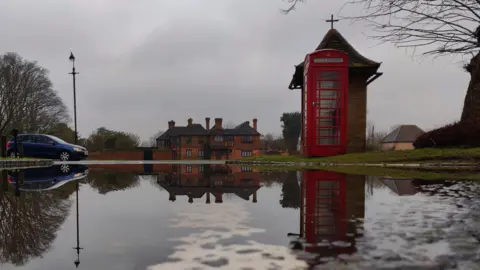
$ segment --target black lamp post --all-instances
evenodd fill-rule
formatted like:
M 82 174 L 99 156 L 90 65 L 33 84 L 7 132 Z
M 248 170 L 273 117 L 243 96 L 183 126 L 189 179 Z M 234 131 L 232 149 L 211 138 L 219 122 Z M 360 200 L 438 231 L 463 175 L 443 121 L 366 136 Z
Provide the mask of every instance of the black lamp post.
M 69 60 L 72 61 L 73 66 L 72 67 L 72 72 L 70 73 L 73 77 L 73 88 L 74 106 L 74 132 L 75 132 L 74 136 L 75 144 L 78 144 L 77 131 L 77 126 L 76 107 L 76 83 L 75 76 L 80 73 L 75 71 L 75 57 L 71 51 L 70 57 L 69 55 Z

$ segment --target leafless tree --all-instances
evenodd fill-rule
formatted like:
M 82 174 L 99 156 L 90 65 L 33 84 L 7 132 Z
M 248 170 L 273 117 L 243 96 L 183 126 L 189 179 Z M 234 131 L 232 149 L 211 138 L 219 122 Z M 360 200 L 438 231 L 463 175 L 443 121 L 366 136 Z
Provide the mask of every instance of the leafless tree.
M 283 14 L 284 13 L 288 13 L 296 8 L 296 5 L 301 2 L 305 2 L 305 0 L 287 0 L 288 4 L 288 8 L 284 9 L 282 9 Z
M 399 47 L 421 49 L 423 54 L 439 55 L 448 54 L 472 54 L 478 52 L 477 28 L 480 23 L 480 1 L 476 0 L 429 0 L 425 1 L 415 0 L 353 0 L 347 3 L 344 7 L 352 6 L 357 14 L 359 6 L 363 7 L 366 14 L 349 16 L 342 16 L 347 19 L 366 21 L 376 34 L 370 36 L 384 42 L 390 42 Z
M 157 145 L 157 141 L 156 141 L 158 137 L 159 137 L 165 132 L 164 130 L 160 130 L 150 137 L 148 142 L 148 146 L 153 147 Z
M 67 109 L 63 102 L 52 87 L 52 83 L 48 77 L 48 71 L 34 62 L 26 60 L 15 53 L 7 53 L 0 56 L 0 134 L 6 134 L 14 127 L 26 132 L 45 132 L 60 122 L 68 122 L 68 114 Z
M 367 151 L 378 151 L 382 150 L 382 141 L 388 134 L 389 133 L 381 131 L 375 129 L 375 125 L 371 122 L 367 122 L 367 140 L 366 145 Z
M 480 40 L 480 0 L 353 0 L 345 6 L 353 6 L 355 13 L 358 13 L 358 7 L 363 7 L 366 14 L 349 16 L 343 16 L 343 18 L 358 21 L 366 21 L 376 34 L 370 36 L 383 42 L 389 42 L 399 47 L 408 48 L 421 51 L 421 55 L 430 55 L 435 57 L 443 55 L 456 55 L 467 56 L 472 59 L 464 68 L 472 75 L 465 99 L 462 115 L 462 121 L 480 123 L 480 58 L 478 57 Z
M 60 195 L 60 191 L 34 192 L 21 192 L 20 197 L 16 197 L 12 190 L 4 192 L 2 187 L 0 194 L 0 264 L 5 263 L 10 263 L 17 266 L 23 265 L 33 258 L 41 257 L 50 249 L 51 245 L 55 239 L 57 231 L 65 220 L 69 213 L 72 202 L 67 196 L 73 192 L 68 192 Z
M 237 125 L 234 123 L 230 121 L 226 122 L 224 125 L 223 123 L 223 128 L 230 129 L 235 128 Z

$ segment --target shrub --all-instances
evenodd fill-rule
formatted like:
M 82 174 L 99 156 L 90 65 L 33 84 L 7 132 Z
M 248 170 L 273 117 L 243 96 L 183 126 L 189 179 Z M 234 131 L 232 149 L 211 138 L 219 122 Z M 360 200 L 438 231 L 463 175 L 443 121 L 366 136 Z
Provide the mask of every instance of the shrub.
M 453 122 L 455 123 L 448 124 L 444 126 L 430 131 L 425 133 L 417 138 L 413 144 L 415 148 L 447 147 L 480 147 L 480 141 L 479 137 L 480 133 L 480 124 L 476 124 L 469 122 Z

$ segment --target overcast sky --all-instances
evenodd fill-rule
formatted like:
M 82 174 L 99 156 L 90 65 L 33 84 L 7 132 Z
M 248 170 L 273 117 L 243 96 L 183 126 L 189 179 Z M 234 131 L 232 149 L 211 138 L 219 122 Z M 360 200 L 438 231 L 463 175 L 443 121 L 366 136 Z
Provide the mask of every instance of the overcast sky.
M 2 0 L 0 4 L 0 53 L 15 52 L 49 69 L 54 86 L 69 108 L 73 108 L 71 64 L 67 59 L 72 48 L 77 59 L 77 97 L 78 127 L 82 136 L 87 136 L 96 128 L 102 126 L 112 129 L 136 133 L 145 140 L 157 131 L 166 129 L 168 120 L 175 120 L 178 125 L 186 124 L 188 117 L 204 125 L 204 117 L 222 117 L 224 121 L 238 123 L 258 117 L 259 132 L 281 133 L 280 117 L 282 113 L 300 110 L 300 91 L 290 91 L 287 87 L 294 71 L 294 65 L 302 61 L 305 54 L 316 47 L 330 27 L 325 21 L 332 13 L 337 14 L 344 1 L 340 0 L 320 0 L 299 4 L 296 10 L 287 16 L 278 11 L 287 6 L 286 1 L 278 0 L 45 0 Z M 420 60 L 412 57 L 410 53 L 387 44 L 375 47 L 376 41 L 365 38 L 371 31 L 363 25 L 342 21 L 334 26 L 366 57 L 383 63 L 379 70 L 385 74 L 368 87 L 368 121 L 375 123 L 377 130 L 389 128 L 397 124 L 415 124 L 427 130 L 460 118 L 469 75 L 461 70 L 461 59 Z

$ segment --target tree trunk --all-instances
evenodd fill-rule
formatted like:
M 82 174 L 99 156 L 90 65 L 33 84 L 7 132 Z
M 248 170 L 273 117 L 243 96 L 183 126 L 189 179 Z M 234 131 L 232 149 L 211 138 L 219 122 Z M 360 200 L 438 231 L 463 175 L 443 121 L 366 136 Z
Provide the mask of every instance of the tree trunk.
M 464 101 L 464 105 L 461 118 L 462 123 L 468 122 L 473 123 L 480 123 L 480 52 L 477 55 L 473 57 L 466 69 L 471 74 L 471 78 Z

